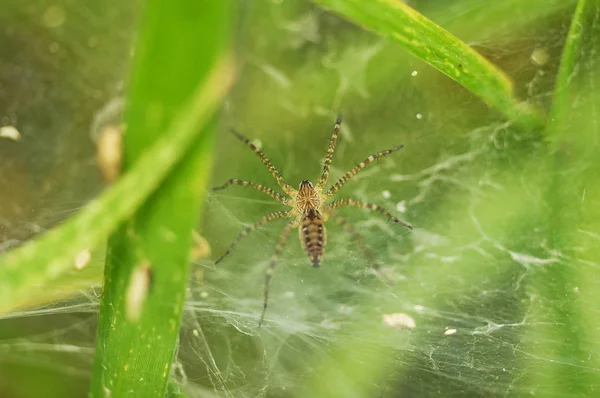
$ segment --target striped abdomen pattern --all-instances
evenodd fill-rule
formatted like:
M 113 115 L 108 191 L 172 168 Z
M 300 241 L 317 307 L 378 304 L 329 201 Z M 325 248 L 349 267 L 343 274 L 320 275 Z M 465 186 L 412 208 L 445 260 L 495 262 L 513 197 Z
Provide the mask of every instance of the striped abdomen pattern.
M 314 209 L 309 209 L 303 216 L 299 228 L 299 236 L 303 246 L 314 268 L 319 267 L 325 246 L 326 242 L 326 234 L 323 217 Z

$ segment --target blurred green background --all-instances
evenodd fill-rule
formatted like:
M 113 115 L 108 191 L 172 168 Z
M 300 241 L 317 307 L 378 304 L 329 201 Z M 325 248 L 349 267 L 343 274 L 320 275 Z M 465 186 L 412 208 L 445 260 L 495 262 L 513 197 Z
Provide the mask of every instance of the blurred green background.
M 333 180 L 372 153 L 404 143 L 407 147 L 369 167 L 345 186 L 337 195 L 378 203 L 416 227 L 409 232 L 368 211 L 348 208 L 340 212 L 357 227 L 394 285 L 386 286 L 367 270 L 368 260 L 339 226 L 328 222 L 329 243 L 320 269 L 313 270 L 292 233 L 272 282 L 270 304 L 263 329 L 256 327 L 262 304 L 263 275 L 285 221 L 275 222 L 248 236 L 228 258 L 217 266 L 209 259 L 198 260 L 193 267 L 173 378 L 188 396 L 276 397 L 565 396 L 596 396 L 600 373 L 598 333 L 600 215 L 597 183 L 599 160 L 590 154 L 599 149 L 598 129 L 599 37 L 592 38 L 582 50 L 587 56 L 576 65 L 576 95 L 564 111 L 573 115 L 561 139 L 548 140 L 548 131 L 524 131 L 513 126 L 468 91 L 402 49 L 397 43 L 382 39 L 306 1 L 297 0 L 239 1 L 234 38 L 239 78 L 224 107 L 216 153 L 214 186 L 232 177 L 277 186 L 259 160 L 226 129 L 234 126 L 259 144 L 288 182 L 295 186 L 303 179 L 316 181 L 337 113 L 343 113 L 344 121 L 332 168 Z M 94 162 L 93 127 L 124 92 L 141 3 L 8 0 L 0 19 L 0 124 L 17 126 L 23 137 L 19 143 L 0 138 L 0 251 L 15 246 L 68 217 L 104 188 Z M 103 256 L 100 249 L 85 272 L 73 272 L 48 290 L 38 308 L 0 316 L 0 396 L 86 396 L 90 383 Z M 494 4 L 480 0 L 412 1 L 407 3 L 479 51 L 514 80 L 517 96 L 549 111 L 562 50 L 576 2 L 508 0 Z M 209 194 L 200 231 L 210 244 L 214 260 L 244 227 L 281 206 L 264 195 L 239 187 Z M 417 325 L 411 330 L 385 325 L 383 315 L 406 313 Z

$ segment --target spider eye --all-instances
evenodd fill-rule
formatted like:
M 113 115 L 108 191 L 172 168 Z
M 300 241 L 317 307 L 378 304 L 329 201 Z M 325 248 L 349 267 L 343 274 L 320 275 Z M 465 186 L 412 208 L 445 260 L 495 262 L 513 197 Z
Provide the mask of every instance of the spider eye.
M 300 184 L 300 188 L 305 187 L 303 186 L 313 187 L 312 183 L 310 181 L 306 180 L 302 180 Z

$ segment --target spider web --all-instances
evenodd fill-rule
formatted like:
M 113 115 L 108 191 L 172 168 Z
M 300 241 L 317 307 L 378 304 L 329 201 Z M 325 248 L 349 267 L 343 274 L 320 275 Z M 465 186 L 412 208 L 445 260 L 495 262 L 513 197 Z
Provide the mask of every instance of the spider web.
M 219 265 L 207 258 L 194 263 L 173 377 L 184 392 L 195 397 L 381 396 L 386 397 L 435 396 L 560 395 L 550 374 L 559 373 L 573 386 L 572 396 L 591 395 L 600 369 L 588 336 L 569 333 L 563 306 L 592 305 L 579 290 L 598 282 L 598 262 L 583 249 L 555 247 L 549 240 L 545 223 L 547 186 L 551 174 L 539 168 L 544 146 L 541 138 L 517 129 L 456 84 L 392 44 L 316 8 L 294 0 L 247 3 L 238 44 L 245 67 L 223 114 L 223 127 L 234 126 L 260 145 L 289 184 L 296 186 L 303 178 L 316 182 L 338 110 L 345 117 L 331 169 L 330 183 L 372 153 L 404 143 L 406 148 L 361 170 L 336 196 L 377 203 L 416 227 L 410 232 L 367 210 L 348 208 L 339 212 L 355 226 L 393 284 L 383 284 L 369 268 L 369 260 L 336 222 L 327 222 L 328 242 L 320 269 L 312 269 L 293 232 L 281 255 L 271 283 L 270 302 L 263 328 L 256 328 L 262 305 L 264 274 L 286 220 L 269 223 L 251 234 Z M 35 79 L 52 74 L 52 44 L 76 48 L 74 57 L 92 68 L 74 69 L 71 79 L 49 83 L 60 100 L 51 106 L 31 100 L 33 87 L 0 97 L 7 110 L 2 124 L 19 126 L 25 138 L 20 142 L 0 141 L 3 163 L 2 185 L 13 186 L 12 195 L 0 194 L 3 210 L 0 219 L 4 250 L 68 217 L 100 189 L 90 137 L 119 100 L 125 67 L 115 70 L 113 61 L 126 53 L 133 11 L 119 6 L 115 12 L 123 23 L 102 40 L 105 60 L 99 60 L 95 46 L 81 48 L 67 41 L 67 34 L 39 34 L 39 47 L 23 45 L 29 30 L 4 31 L 2 43 L 24 49 L 22 55 L 0 62 L 3 82 L 30 61 Z M 102 253 L 94 253 L 94 262 L 82 274 L 74 272 L 52 290 L 61 301 L 38 309 L 11 314 L 0 321 L 0 396 L 19 396 L 19 390 L 2 373 L 23 381 L 34 372 L 41 382 L 59 384 L 63 395 L 84 395 L 90 379 L 99 295 L 97 286 Z M 511 26 L 508 13 L 503 23 L 466 40 L 515 79 L 518 94 L 547 108 L 572 7 L 552 5 L 532 24 Z M 200 230 L 211 245 L 213 259 L 223 252 L 241 229 L 282 206 L 262 194 L 239 186 L 209 194 Z M 219 184 L 232 177 L 278 187 L 251 151 L 229 134 L 220 135 L 213 183 Z M 428 1 L 412 4 L 426 15 L 441 15 L 452 23 L 468 12 L 485 13 L 478 1 L 455 1 L 444 15 L 447 2 Z M 88 25 L 94 2 L 75 5 L 68 15 L 76 30 Z M 28 21 L 45 16 L 52 5 L 40 2 L 27 11 L 15 6 L 15 14 Z M 65 117 L 77 96 L 87 99 L 80 121 Z M 556 265 L 582 277 L 565 278 L 558 287 L 550 275 Z M 99 74 L 103 92 L 89 94 L 88 79 Z M 103 30 L 105 22 L 97 22 L 97 32 L 81 39 L 87 44 Z M 26 118 L 31 110 L 43 110 L 39 121 Z M 586 230 L 581 232 L 598 244 L 598 231 Z M 44 117 L 56 122 L 43 131 Z M 47 142 L 59 143 L 49 152 Z M 69 70 L 66 60 L 57 69 Z M 597 70 L 597 62 L 584 67 Z

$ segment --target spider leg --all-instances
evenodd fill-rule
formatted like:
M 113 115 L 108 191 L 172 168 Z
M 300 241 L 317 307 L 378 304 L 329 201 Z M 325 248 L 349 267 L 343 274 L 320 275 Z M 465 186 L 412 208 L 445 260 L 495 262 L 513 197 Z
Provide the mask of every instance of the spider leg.
M 258 148 L 246 137 L 241 133 L 235 129 L 231 129 L 232 133 L 239 139 L 243 142 L 261 159 L 262 163 L 266 166 L 270 173 L 276 180 L 277 182 L 288 195 L 292 196 L 295 191 L 295 189 L 284 181 L 279 172 L 271 163 L 269 159 L 264 155 L 262 151 Z
M 338 116 L 335 125 L 327 152 L 325 160 L 323 164 L 323 168 L 322 173 L 318 180 L 317 187 L 321 189 L 326 185 L 328 179 L 330 167 L 335 149 L 336 143 L 340 128 L 341 124 L 341 116 Z
M 220 263 L 228 254 L 232 252 L 237 245 L 241 239 L 248 235 L 262 225 L 268 222 L 283 218 L 290 216 L 290 211 L 279 211 L 268 214 L 253 224 L 249 226 L 239 234 L 226 251 L 216 260 L 215 259 L 215 264 Z
M 265 274 L 264 296 L 263 309 L 259 320 L 258 327 L 261 327 L 262 323 L 264 319 L 268 303 L 270 281 L 275 270 L 277 264 L 278 258 L 285 245 L 287 239 L 294 225 L 294 220 L 293 222 L 288 223 L 282 232 L 274 252 L 272 256 L 270 265 Z
M 385 216 L 390 220 L 405 227 L 409 229 L 414 229 L 411 225 L 400 220 L 390 213 L 389 211 L 378 205 L 354 200 L 352 199 L 340 199 L 329 204 L 330 209 L 335 209 L 344 206 L 349 206 L 367 209 L 376 211 Z
M 335 220 L 354 240 L 364 254 L 370 262 L 370 267 L 386 282 L 390 284 L 392 283 L 389 277 L 382 272 L 372 252 L 364 242 L 363 238 L 356 230 L 353 225 L 349 223 L 346 219 L 336 214 L 332 214 Z
M 360 171 L 375 160 L 383 156 L 390 154 L 403 148 L 403 144 L 393 148 L 379 152 L 368 157 L 363 161 L 356 166 L 345 174 L 332 186 L 323 194 L 327 197 L 330 197 L 336 193 L 344 184 Z
M 239 185 L 252 188 L 257 191 L 262 192 L 270 196 L 281 203 L 286 205 L 290 205 L 290 201 L 284 196 L 268 187 L 258 184 L 247 181 L 232 178 L 226 181 L 225 184 L 213 188 L 214 191 L 218 190 L 222 190 L 232 185 Z

